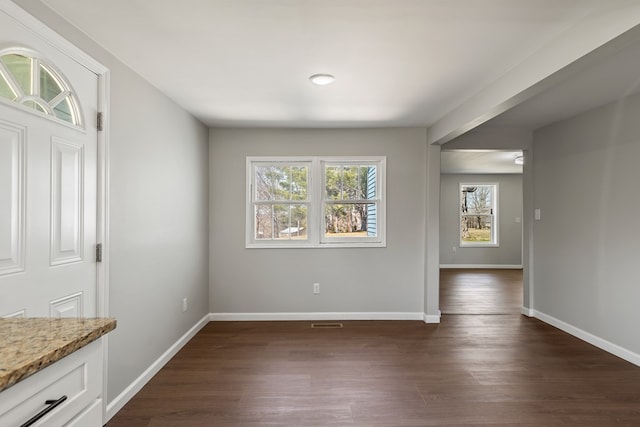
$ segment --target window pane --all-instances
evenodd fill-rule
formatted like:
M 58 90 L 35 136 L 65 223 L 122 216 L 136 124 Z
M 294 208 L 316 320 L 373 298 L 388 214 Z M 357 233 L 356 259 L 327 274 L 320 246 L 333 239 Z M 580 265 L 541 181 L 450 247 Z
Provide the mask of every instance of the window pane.
M 307 205 L 285 204 L 269 204 L 267 205 L 256 205 L 255 210 L 256 223 L 255 240 L 306 240 L 307 236 Z
M 256 217 L 255 226 L 255 239 L 272 239 L 274 232 L 273 233 L 274 224 L 272 218 L 272 209 L 271 205 L 256 205 L 255 208 L 255 219 Z
M 375 204 L 329 204 L 325 206 L 325 237 L 375 237 L 377 228 L 376 223 L 377 217 L 376 213 L 377 209 Z
M 490 215 L 463 215 L 461 219 L 462 224 L 461 227 L 462 231 L 461 236 L 463 242 L 476 243 L 492 243 L 492 225 L 493 217 Z
M 359 170 L 358 166 L 344 166 L 342 169 L 342 200 L 360 200 L 362 193 L 358 174 Z
M 378 233 L 377 234 L 378 227 L 377 223 L 378 219 L 378 208 L 376 204 L 367 204 L 366 221 L 366 228 L 368 237 L 377 237 Z
M 73 116 L 71 112 L 71 108 L 69 104 L 71 99 L 68 97 L 54 107 L 54 113 L 56 117 L 69 123 L 73 123 Z
M 308 168 L 309 167 L 303 166 L 292 166 L 290 169 L 290 186 L 291 200 L 307 200 Z
M 269 200 L 306 200 L 307 196 L 308 166 L 280 166 L 270 165 L 268 166 L 258 166 L 255 170 L 255 176 L 256 200 L 260 201 Z
M 463 213 L 474 214 L 491 214 L 493 205 L 493 186 L 483 186 L 467 186 L 463 187 L 461 195 L 462 197 L 462 209 Z
M 45 101 L 49 102 L 63 91 L 58 83 L 44 66 L 40 66 L 40 95 Z
M 373 166 L 367 166 L 362 168 L 364 175 L 364 181 L 366 184 L 366 193 L 364 198 L 370 200 L 375 199 L 377 196 L 376 192 L 377 182 L 377 167 Z
M 284 178 L 284 173 L 280 167 L 270 166 L 258 166 L 255 175 L 256 200 L 283 200 L 281 184 Z
M 34 95 L 32 92 L 31 78 L 32 72 L 32 59 L 21 55 L 13 54 L 6 54 L 8 55 L 3 55 L 1 59 L 7 68 L 11 73 L 25 94 L 30 95 Z
M 16 97 L 15 93 L 13 91 L 3 77 L 0 74 L 0 97 L 6 98 L 13 101 Z
M 376 195 L 376 166 L 341 165 L 338 166 L 332 165 L 330 166 L 325 166 L 325 198 L 329 200 L 356 200 L 375 199 Z
M 29 101 L 26 101 L 22 104 L 24 105 L 31 108 L 36 110 L 42 113 L 47 114 L 47 112 L 40 104 L 35 101 L 31 100 L 27 100 Z
M 342 200 L 342 171 L 340 166 L 325 166 L 325 197 L 330 200 Z

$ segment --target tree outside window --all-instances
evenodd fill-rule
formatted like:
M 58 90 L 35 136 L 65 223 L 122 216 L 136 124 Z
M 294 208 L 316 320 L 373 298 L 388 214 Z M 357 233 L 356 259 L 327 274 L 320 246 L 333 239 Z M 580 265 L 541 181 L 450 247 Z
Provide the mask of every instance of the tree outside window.
M 471 183 L 471 184 L 460 184 L 460 242 L 461 246 L 498 246 L 497 225 L 497 184 L 483 184 Z
M 325 225 L 324 234 L 325 238 L 353 237 L 357 236 L 366 237 L 376 237 L 376 221 L 377 206 L 376 193 L 377 165 L 325 164 L 324 171 L 325 189 L 324 198 L 324 217 Z
M 307 235 L 307 211 L 308 177 L 309 167 L 305 165 L 289 164 L 284 165 L 272 164 L 260 164 L 255 166 L 255 202 L 254 206 L 255 222 L 255 232 L 254 239 L 259 240 L 287 240 L 294 239 L 305 240 Z

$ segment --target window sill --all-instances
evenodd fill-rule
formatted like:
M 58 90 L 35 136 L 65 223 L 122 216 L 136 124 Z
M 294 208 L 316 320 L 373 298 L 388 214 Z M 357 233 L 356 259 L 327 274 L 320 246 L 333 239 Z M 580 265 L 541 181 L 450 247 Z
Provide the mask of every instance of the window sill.
M 369 242 L 365 243 L 361 242 L 327 242 L 318 244 L 306 243 L 249 243 L 245 244 L 245 249 L 324 249 L 333 248 L 331 249 L 340 248 L 386 248 L 386 242 Z
M 471 243 L 462 243 L 458 246 L 461 248 L 496 248 L 500 246 L 499 244 L 495 244 Z

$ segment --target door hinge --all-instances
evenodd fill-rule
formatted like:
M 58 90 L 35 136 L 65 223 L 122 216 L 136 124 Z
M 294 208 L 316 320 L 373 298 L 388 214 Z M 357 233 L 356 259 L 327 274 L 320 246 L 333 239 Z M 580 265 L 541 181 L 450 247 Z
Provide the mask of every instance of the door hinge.
M 102 131 L 103 129 L 103 114 L 102 112 L 98 112 L 97 115 L 97 123 L 96 121 L 98 131 Z
M 95 258 L 96 262 L 102 262 L 102 244 L 100 243 L 98 244 L 96 244 L 96 250 L 95 254 L 96 256 Z

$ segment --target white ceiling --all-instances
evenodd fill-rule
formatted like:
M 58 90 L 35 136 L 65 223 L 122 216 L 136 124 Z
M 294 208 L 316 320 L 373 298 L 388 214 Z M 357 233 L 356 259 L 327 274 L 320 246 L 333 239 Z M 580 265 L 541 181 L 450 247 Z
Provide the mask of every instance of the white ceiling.
M 640 92 L 640 38 L 634 35 L 619 46 L 606 53 L 602 59 L 585 67 L 580 67 L 580 72 L 570 73 L 558 84 L 554 85 L 492 120 L 490 125 L 501 125 L 525 127 L 531 129 L 536 129 L 542 126 L 571 117 L 597 106 L 603 105 L 632 94 Z
M 562 54 L 560 41 L 570 33 L 576 38 L 581 27 L 588 41 L 604 32 L 604 26 L 588 27 L 584 23 L 599 16 L 605 18 L 629 5 L 639 5 L 639 0 L 247 0 L 82 0 L 42 0 L 48 5 L 206 124 L 212 126 L 335 127 L 430 126 L 446 117 L 482 90 L 509 76 L 509 72 L 553 47 Z M 317 87 L 308 82 L 308 76 L 315 73 L 332 73 L 337 79 L 333 86 Z M 502 118 L 502 124 L 509 124 L 507 119 L 530 125 L 532 113 L 523 110 L 520 115 Z M 551 114 L 549 102 L 542 99 L 544 105 L 534 105 L 534 112 Z M 579 88 L 569 87 L 563 99 L 570 98 Z M 536 116 L 536 124 L 548 118 Z M 635 20 L 635 14 L 622 14 Z

